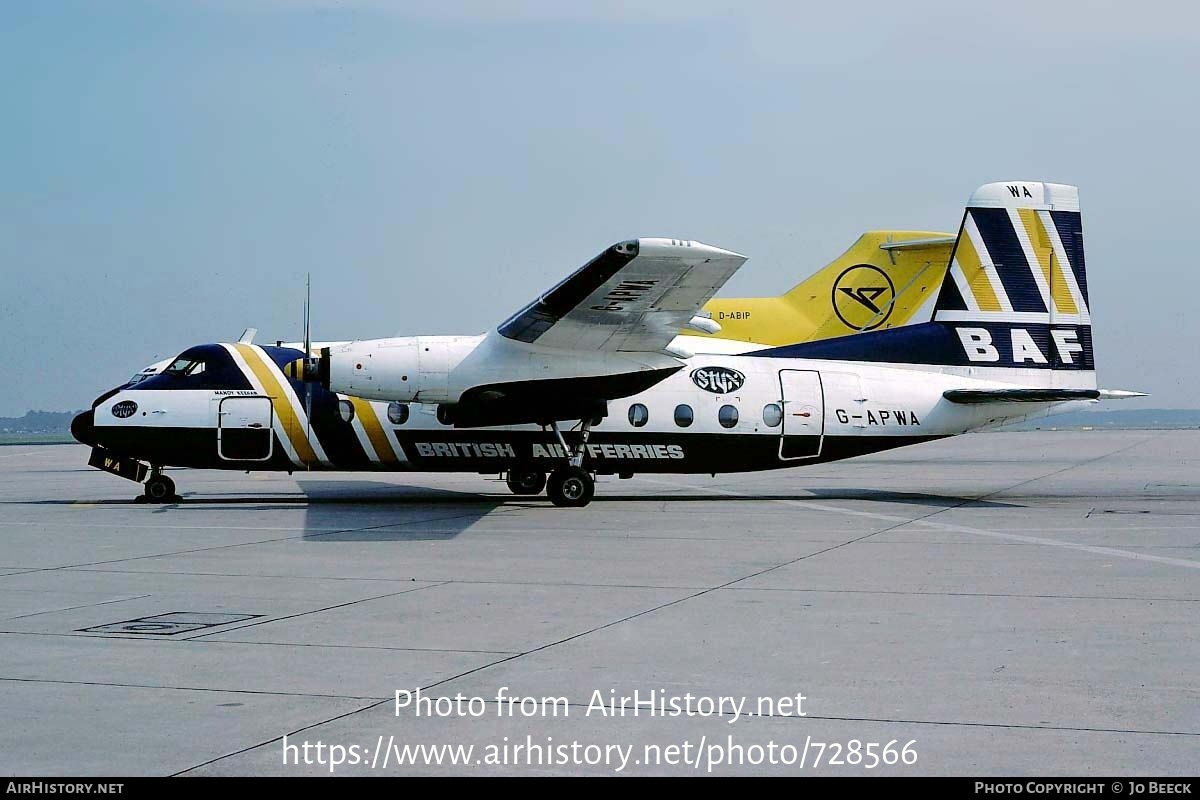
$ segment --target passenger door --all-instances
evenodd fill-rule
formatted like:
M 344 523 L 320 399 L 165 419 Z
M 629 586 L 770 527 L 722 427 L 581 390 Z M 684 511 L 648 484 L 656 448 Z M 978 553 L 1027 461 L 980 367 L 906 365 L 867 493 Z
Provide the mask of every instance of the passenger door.
M 796 460 L 816 457 L 820 455 L 824 433 L 824 402 L 821 378 L 817 371 L 797 370 L 781 370 L 779 376 L 783 401 L 783 420 L 780 453 L 780 460 Z
M 256 396 L 230 396 L 222 398 L 218 407 L 218 456 L 229 461 L 265 461 L 270 459 L 273 449 L 273 407 L 270 397 Z

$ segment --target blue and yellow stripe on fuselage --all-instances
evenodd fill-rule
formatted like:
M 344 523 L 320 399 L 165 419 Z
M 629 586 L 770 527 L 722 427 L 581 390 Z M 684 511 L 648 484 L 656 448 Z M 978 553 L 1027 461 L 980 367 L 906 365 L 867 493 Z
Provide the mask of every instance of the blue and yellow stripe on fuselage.
M 234 356 L 236 362 L 253 386 L 272 400 L 277 440 L 290 461 L 302 469 L 394 469 L 405 461 L 403 450 L 393 443 L 384 427 L 385 409 L 381 406 L 359 398 L 334 394 L 317 384 L 302 381 L 287 367 L 303 357 L 302 351 L 283 347 L 265 347 L 242 343 L 226 345 Z M 338 404 L 343 400 L 349 402 L 354 411 L 350 421 L 343 420 Z

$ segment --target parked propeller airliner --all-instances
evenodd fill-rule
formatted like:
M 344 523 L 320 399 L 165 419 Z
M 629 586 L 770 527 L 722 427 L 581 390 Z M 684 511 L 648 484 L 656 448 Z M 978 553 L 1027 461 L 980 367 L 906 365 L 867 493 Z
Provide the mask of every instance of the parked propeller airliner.
M 869 281 L 831 287 L 835 299 L 876 310 L 844 323 L 864 332 L 796 344 L 719 338 L 720 323 L 700 311 L 746 259 L 739 254 L 696 242 L 671 239 L 633 239 L 612 246 L 494 329 L 477 336 L 421 336 L 344 342 L 321 347 L 260 346 L 244 341 L 192 346 L 163 369 L 105 394 L 71 426 L 77 439 L 94 447 L 89 464 L 146 484 L 148 499 L 172 500 L 175 485 L 161 470 L 171 466 L 252 470 L 372 470 L 463 471 L 504 474 L 514 494 L 547 493 L 556 506 L 582 506 L 592 500 L 595 474 L 739 472 L 801 466 L 871 453 L 1136 393 L 1097 389 L 1077 188 L 1035 181 L 985 184 L 972 195 L 952 247 L 946 239 L 912 240 L 910 248 L 951 247 L 943 279 L 910 324 L 889 328 L 878 325 L 885 289 Z

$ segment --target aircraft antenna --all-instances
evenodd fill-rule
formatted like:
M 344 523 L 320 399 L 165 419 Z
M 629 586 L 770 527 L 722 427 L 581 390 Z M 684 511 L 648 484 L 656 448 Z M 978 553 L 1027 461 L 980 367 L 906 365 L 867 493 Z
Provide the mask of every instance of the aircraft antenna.
M 311 444 L 312 438 L 312 400 L 313 388 L 312 384 L 314 368 L 311 357 L 311 273 L 307 273 L 306 278 L 306 292 L 303 317 L 304 331 L 304 344 L 303 373 L 306 395 L 306 438 Z M 307 467 L 311 471 L 311 462 Z

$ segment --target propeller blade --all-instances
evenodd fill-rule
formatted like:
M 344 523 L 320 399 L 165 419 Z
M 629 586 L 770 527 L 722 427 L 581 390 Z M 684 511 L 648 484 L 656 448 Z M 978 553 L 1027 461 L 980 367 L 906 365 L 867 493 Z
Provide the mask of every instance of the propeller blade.
M 306 296 L 304 306 L 304 355 L 307 360 L 311 354 L 311 272 L 306 277 Z

